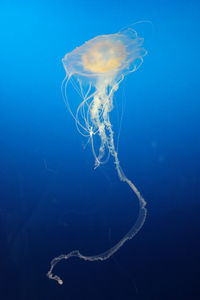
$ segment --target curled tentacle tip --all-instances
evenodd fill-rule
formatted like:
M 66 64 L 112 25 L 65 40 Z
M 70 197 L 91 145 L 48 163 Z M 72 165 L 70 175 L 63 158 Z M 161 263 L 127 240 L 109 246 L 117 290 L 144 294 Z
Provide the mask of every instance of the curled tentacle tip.
M 60 279 L 59 278 L 58 282 L 61 286 L 63 283 L 64 282 Z

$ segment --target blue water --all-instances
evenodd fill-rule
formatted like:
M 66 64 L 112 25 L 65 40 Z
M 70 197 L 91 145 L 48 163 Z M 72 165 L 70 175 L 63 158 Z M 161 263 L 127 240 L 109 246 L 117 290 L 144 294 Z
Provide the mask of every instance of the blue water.
M 111 1 L 24 1 L 1 0 L 0 11 L 0 169 L 0 300 L 41 300 L 45 299 L 106 300 L 137 300 L 200 299 L 199 267 L 200 201 L 200 161 L 199 157 L 200 143 L 199 134 L 200 130 L 199 113 L 200 106 L 199 71 L 199 48 L 200 5 L 198 1 Z M 62 287 L 46 277 L 50 261 L 55 256 L 78 248 L 85 255 L 99 254 L 112 246 L 129 230 L 137 216 L 138 204 L 128 187 L 119 181 L 112 160 L 106 165 L 94 170 L 94 161 L 90 146 L 85 147 L 87 142 L 77 131 L 74 122 L 66 108 L 62 99 L 60 87 L 65 74 L 61 61 L 65 54 L 97 35 L 114 33 L 137 20 L 150 20 L 152 25 L 145 35 L 148 53 L 141 68 L 135 74 L 130 74 L 116 95 L 116 109 L 120 109 L 124 97 L 126 102 L 119 139 L 119 159 L 126 174 L 135 183 L 147 202 L 148 216 L 143 228 L 134 239 L 128 242 L 110 259 L 104 262 L 85 262 L 75 259 L 59 263 L 54 270 L 65 281 Z M 119 125 L 117 114 L 113 112 L 114 124 Z M 73 103 L 75 93 L 71 91 L 68 99 Z

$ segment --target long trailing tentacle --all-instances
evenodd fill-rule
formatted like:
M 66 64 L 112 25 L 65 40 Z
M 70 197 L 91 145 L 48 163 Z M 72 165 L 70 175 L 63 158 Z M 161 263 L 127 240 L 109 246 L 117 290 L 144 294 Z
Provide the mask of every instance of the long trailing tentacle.
M 85 261 L 101 261 L 106 260 L 109 258 L 123 246 L 126 241 L 130 240 L 139 232 L 145 221 L 147 213 L 146 207 L 146 203 L 145 201 L 136 187 L 131 180 L 128 179 L 121 168 L 120 164 L 118 159 L 117 152 L 115 152 L 114 155 L 117 172 L 121 181 L 126 182 L 134 193 L 135 193 L 138 199 L 139 203 L 139 214 L 135 223 L 125 236 L 115 245 L 113 247 L 106 251 L 97 255 L 91 256 L 86 256 L 82 254 L 81 254 L 79 250 L 74 250 L 70 252 L 67 254 L 62 254 L 51 261 L 50 268 L 47 274 L 48 278 L 51 279 L 55 280 L 61 285 L 63 284 L 63 280 L 57 275 L 53 275 L 53 270 L 57 263 L 58 263 L 62 260 L 68 260 L 69 258 L 74 257 L 81 259 Z
M 110 257 L 122 247 L 127 240 L 131 240 L 137 233 L 141 228 L 145 221 L 147 213 L 146 207 L 146 203 L 144 199 L 141 195 L 139 191 L 130 179 L 127 178 L 122 169 L 118 158 L 118 154 L 115 148 L 114 141 L 114 133 L 110 122 L 109 113 L 112 109 L 112 100 L 114 92 L 118 88 L 118 84 L 125 78 L 123 76 L 120 81 L 112 88 L 108 95 L 100 93 L 101 94 L 91 101 L 87 108 L 88 110 L 87 112 L 86 125 L 88 128 L 90 123 L 97 127 L 102 141 L 101 147 L 107 146 L 110 155 L 112 155 L 114 159 L 116 169 L 120 180 L 126 183 L 136 195 L 138 199 L 139 203 L 139 213 L 137 219 L 135 223 L 132 227 L 118 243 L 106 251 L 97 255 L 88 256 L 84 255 L 78 250 L 74 250 L 66 254 L 62 254 L 55 258 L 51 261 L 50 268 L 47 274 L 48 278 L 55 280 L 60 284 L 64 284 L 62 280 L 58 275 L 53 275 L 53 270 L 57 263 L 58 263 L 62 260 L 67 260 L 72 257 L 76 257 L 83 260 L 88 261 L 102 261 L 107 259 Z M 90 128 L 90 138 L 92 147 L 92 151 L 95 158 L 96 167 L 102 163 L 102 162 L 96 154 L 94 147 L 93 138 L 94 133 L 92 128 Z M 87 102 L 87 97 L 78 108 L 78 112 Z M 103 98 L 106 99 L 102 105 L 99 100 Z M 94 111 L 92 111 L 93 105 L 94 107 Z M 103 125 L 103 129 L 99 128 Z

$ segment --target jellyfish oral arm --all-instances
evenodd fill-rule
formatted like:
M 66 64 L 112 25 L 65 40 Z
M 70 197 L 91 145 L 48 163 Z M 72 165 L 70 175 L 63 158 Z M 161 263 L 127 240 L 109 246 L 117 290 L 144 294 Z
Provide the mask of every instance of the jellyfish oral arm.
M 147 211 L 145 207 L 146 206 L 146 202 L 145 201 L 136 187 L 125 175 L 121 168 L 117 155 L 117 152 L 114 152 L 115 163 L 117 172 L 121 181 L 126 182 L 134 193 L 135 193 L 139 201 L 139 214 L 135 223 L 131 229 L 128 232 L 118 243 L 108 250 L 104 252 L 97 255 L 91 256 L 86 256 L 82 254 L 81 254 L 79 250 L 74 250 L 67 254 L 62 254 L 59 256 L 53 259 L 50 264 L 50 268 L 47 274 L 47 277 L 56 281 L 61 285 L 63 284 L 63 280 L 57 275 L 53 275 L 53 270 L 57 263 L 58 263 L 63 260 L 67 260 L 71 258 L 71 257 L 75 257 L 81 259 L 85 261 L 101 261 L 106 260 L 109 258 L 122 247 L 127 240 L 130 240 L 139 232 L 143 225 L 145 221 L 147 213 Z
M 131 189 L 136 195 L 138 199 L 139 203 L 139 214 L 135 223 L 129 231 L 118 243 L 108 250 L 100 254 L 92 256 L 86 256 L 81 254 L 79 250 L 74 250 L 67 254 L 62 254 L 51 261 L 50 269 L 47 274 L 48 278 L 55 280 L 60 284 L 64 284 L 62 280 L 58 275 L 53 275 L 53 270 L 56 264 L 63 260 L 67 260 L 72 257 L 75 257 L 87 261 L 102 261 L 107 259 L 120 249 L 126 241 L 132 239 L 142 227 L 145 221 L 146 217 L 147 211 L 145 207 L 146 203 L 138 190 L 131 180 L 128 179 L 124 173 L 120 165 L 117 152 L 114 145 L 114 135 L 110 121 L 109 117 L 109 113 L 112 109 L 112 103 L 113 93 L 116 89 L 116 87 L 108 94 L 105 93 L 106 87 L 105 87 L 97 92 L 93 100 L 88 112 L 90 121 L 94 126 L 91 126 L 89 131 L 91 140 L 92 148 L 93 153 L 95 158 L 95 167 L 98 167 L 101 163 L 101 159 L 104 155 L 104 149 L 107 147 L 110 153 L 114 159 L 116 169 L 120 180 L 128 184 Z M 93 128 L 96 129 L 101 139 L 101 144 L 99 150 L 99 155 L 97 156 L 94 149 L 93 140 L 93 134 L 94 136 Z

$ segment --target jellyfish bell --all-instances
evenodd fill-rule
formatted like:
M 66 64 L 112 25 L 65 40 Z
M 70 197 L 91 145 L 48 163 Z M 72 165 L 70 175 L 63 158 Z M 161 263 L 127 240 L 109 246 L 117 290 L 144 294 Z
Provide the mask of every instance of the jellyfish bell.
M 105 76 L 107 77 L 115 75 L 120 75 L 128 73 L 136 70 L 140 65 L 142 61 L 142 57 L 146 55 L 146 50 L 142 46 L 143 42 L 143 38 L 138 37 L 137 33 L 132 29 L 126 29 L 115 34 L 103 35 L 98 36 L 88 41 L 84 44 L 71 52 L 66 54 L 62 61 L 66 72 L 68 76 L 73 76 L 71 75 L 90 77 L 90 80 L 95 79 L 101 78 Z
M 53 274 L 53 269 L 57 263 L 64 259 L 66 260 L 72 257 L 77 257 L 86 261 L 106 260 L 119 250 L 124 243 L 134 237 L 144 224 L 147 214 L 145 201 L 132 181 L 127 178 L 121 167 L 118 157 L 118 153 L 115 145 L 114 132 L 110 117 L 110 113 L 114 107 L 113 102 L 113 97 L 121 82 L 126 75 L 137 70 L 141 65 L 144 57 L 147 53 L 143 46 L 144 39 L 139 37 L 136 31 L 131 28 L 127 28 L 115 34 L 97 36 L 71 52 L 66 54 L 62 61 L 66 72 L 66 76 L 62 84 L 62 90 L 64 99 L 68 109 L 75 121 L 78 131 L 84 136 L 88 136 L 90 141 L 95 161 L 95 168 L 106 162 L 110 156 L 113 157 L 116 170 L 120 180 L 126 183 L 137 196 L 139 204 L 139 213 L 136 222 L 124 237 L 115 245 L 104 252 L 97 255 L 87 256 L 80 253 L 79 250 L 73 250 L 67 254 L 63 254 L 53 259 L 47 275 L 50 279 L 56 280 L 60 284 L 64 283 L 61 278 Z M 80 96 L 81 100 L 75 113 L 72 111 L 68 97 L 67 87 L 70 80 L 73 86 Z M 94 141 L 98 136 L 99 146 L 95 147 Z

